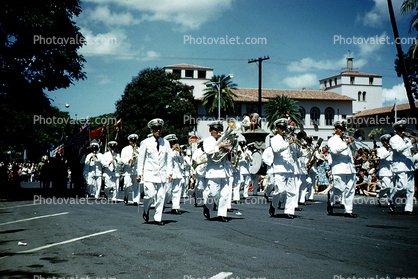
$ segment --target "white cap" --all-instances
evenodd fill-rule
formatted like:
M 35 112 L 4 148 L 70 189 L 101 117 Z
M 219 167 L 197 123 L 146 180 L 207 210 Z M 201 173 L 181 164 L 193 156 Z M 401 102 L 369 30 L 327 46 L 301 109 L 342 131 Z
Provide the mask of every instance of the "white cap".
M 279 118 L 281 119 L 277 119 L 273 124 L 275 126 L 287 126 L 288 124 L 288 120 L 285 118 Z
M 133 134 L 129 135 L 127 139 L 130 140 L 134 141 L 138 140 L 138 135 L 136 134 Z
M 166 136 L 163 138 L 169 141 L 177 141 L 178 139 L 176 135 L 174 134 L 170 134 Z
M 156 118 L 148 122 L 147 126 L 149 127 L 147 128 L 151 128 L 153 126 L 164 126 L 164 122 L 163 120 L 159 118 Z

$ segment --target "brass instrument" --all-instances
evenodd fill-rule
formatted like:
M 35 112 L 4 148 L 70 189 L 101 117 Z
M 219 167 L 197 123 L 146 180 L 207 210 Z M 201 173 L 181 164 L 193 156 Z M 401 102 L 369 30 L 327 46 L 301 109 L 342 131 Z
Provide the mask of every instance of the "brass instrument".
M 357 144 L 364 148 L 369 149 L 371 148 L 366 144 L 355 138 L 357 135 L 357 137 L 362 136 L 358 134 L 358 130 L 354 130 L 356 131 L 346 131 L 343 136 L 347 138 L 351 138 L 355 144 Z
M 132 169 L 135 165 L 137 157 L 136 148 L 136 144 L 134 144 L 132 148 L 133 148 L 132 157 L 131 164 L 130 162 L 130 166 Z
M 218 146 L 222 144 L 222 143 L 229 142 L 232 147 L 228 149 L 224 149 L 216 154 L 213 154 L 213 156 L 209 158 L 216 164 L 220 163 L 226 155 L 234 149 L 237 144 L 237 141 L 238 135 L 234 134 L 235 135 L 229 135 L 234 131 L 240 130 L 241 126 L 235 119 L 231 118 L 230 118 L 226 121 L 228 126 L 227 128 L 221 137 L 217 139 L 216 146 Z
M 302 148 L 304 148 L 306 149 L 310 147 L 306 144 L 306 136 L 307 136 L 305 131 L 299 131 L 297 134 L 292 131 L 289 131 L 289 134 L 286 134 L 284 135 L 290 139 L 291 137 L 297 145 Z
M 236 149 L 233 149 L 232 152 L 236 158 L 234 162 L 232 162 L 232 166 L 235 168 L 236 168 L 241 157 L 241 153 L 243 152 L 239 151 L 236 151 Z
M 203 154 L 199 157 L 200 161 L 200 163 L 196 163 L 198 162 L 194 160 L 192 164 L 192 168 L 195 169 L 196 169 L 196 167 L 202 164 L 206 164 L 207 162 L 207 156 L 205 153 Z
M 317 143 L 312 151 L 312 152 L 311 156 L 306 164 L 307 168 L 307 172 L 308 174 L 310 170 L 314 164 L 318 161 L 315 155 L 315 154 L 321 145 L 323 140 L 322 138 L 319 138 L 317 142 Z

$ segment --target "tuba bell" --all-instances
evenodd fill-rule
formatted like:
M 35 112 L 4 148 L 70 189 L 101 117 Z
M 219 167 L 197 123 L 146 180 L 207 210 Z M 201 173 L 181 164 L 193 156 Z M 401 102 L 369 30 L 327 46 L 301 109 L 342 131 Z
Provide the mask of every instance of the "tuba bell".
M 241 129 L 241 125 L 235 119 L 231 118 L 230 118 L 226 121 L 228 126 L 227 128 L 221 137 L 217 140 L 216 145 L 217 146 L 221 145 L 222 143 L 227 142 L 231 145 L 231 148 L 227 149 L 223 149 L 218 152 L 211 157 L 209 158 L 215 163 L 220 163 L 227 154 L 233 149 L 234 149 L 237 144 L 237 141 L 238 135 L 234 134 L 230 134 L 234 131 L 237 131 Z

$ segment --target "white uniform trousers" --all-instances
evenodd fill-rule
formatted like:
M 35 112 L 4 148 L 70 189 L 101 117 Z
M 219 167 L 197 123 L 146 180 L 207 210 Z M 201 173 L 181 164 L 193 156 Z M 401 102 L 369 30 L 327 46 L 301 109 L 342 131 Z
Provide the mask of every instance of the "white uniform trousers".
M 115 201 L 117 200 L 118 191 L 119 187 L 119 177 L 113 176 L 104 175 L 105 180 L 104 183 L 105 184 L 104 191 L 108 199 Z
M 396 177 L 381 177 L 382 182 L 381 183 L 381 187 L 379 192 L 377 195 L 377 199 L 380 200 L 382 199 L 385 194 L 387 194 L 388 198 L 388 200 L 389 202 L 390 194 L 394 186 L 395 178 Z
M 268 173 L 267 176 L 267 185 L 265 189 L 264 188 L 264 192 L 267 197 L 271 195 L 271 194 L 274 189 L 274 173 Z
M 233 175 L 233 189 L 231 192 L 233 202 L 234 201 L 239 201 L 240 199 L 240 186 L 241 176 L 240 172 L 235 172 Z
M 248 197 L 248 191 L 251 184 L 251 178 L 252 180 L 251 174 L 243 174 L 241 175 L 240 188 L 242 185 L 243 189 L 243 197 L 246 198 Z
M 314 198 L 315 188 L 316 176 L 317 174 L 313 172 L 310 172 L 307 177 L 306 180 L 306 186 L 308 193 L 308 200 L 313 200 Z
M 333 176 L 334 180 L 334 184 L 332 189 L 330 191 L 330 202 L 332 207 L 335 204 L 340 200 L 341 204 L 343 204 L 345 209 L 344 208 L 344 213 L 352 213 L 353 208 L 353 204 L 355 192 L 355 180 L 356 174 L 334 174 Z
M 88 191 L 89 195 L 96 197 L 94 198 L 98 198 L 100 197 L 100 193 L 102 181 L 102 177 L 101 176 L 97 176 L 91 175 L 89 173 L 87 183 L 88 181 Z
M 166 183 L 160 183 L 144 182 L 144 211 L 148 213 L 151 206 L 155 201 L 155 206 L 154 221 L 159 222 L 161 222 L 162 217 L 162 213 L 164 205 L 165 191 L 165 187 L 164 187 Z
M 302 182 L 302 175 L 300 174 L 296 174 L 294 179 L 295 187 L 296 199 L 294 201 L 294 207 L 297 209 L 300 196 L 300 190 Z
M 413 171 L 410 171 L 406 172 L 394 173 L 396 181 L 396 183 L 391 192 L 390 195 L 389 201 L 396 203 L 398 197 L 404 194 L 406 199 L 403 203 L 405 212 L 412 212 L 413 210 L 413 199 L 415 187 L 414 182 L 414 173 Z
M 182 197 L 187 197 L 188 195 L 189 186 L 190 182 L 190 177 L 189 175 L 185 175 L 184 178 L 184 183 L 182 183 L 183 186 Z
M 194 192 L 195 192 L 195 198 L 203 198 L 203 193 L 206 188 L 206 181 L 205 177 L 200 177 L 196 176 L 196 180 Z
M 170 182 L 166 183 L 166 202 L 167 202 L 171 200 L 172 202 L 172 209 L 180 209 L 180 202 L 182 191 L 182 183 L 183 179 L 172 179 L 172 182 Z
M 129 198 L 129 193 L 132 192 L 132 201 L 135 203 L 139 203 L 140 199 L 139 186 L 139 184 L 136 179 L 136 175 L 132 175 L 126 174 L 124 176 L 124 191 L 125 195 L 123 195 L 127 198 Z
M 295 177 L 293 173 L 274 173 L 274 188 L 272 204 L 273 208 L 277 208 L 279 201 L 285 201 L 285 207 L 284 214 L 288 214 L 293 215 L 295 210 L 295 199 L 297 201 L 296 193 L 295 188 Z
M 300 181 L 299 188 L 299 203 L 304 203 L 306 201 L 307 183 L 307 175 L 303 174 L 299 176 Z
M 218 207 L 218 211 L 217 216 L 227 217 L 227 210 L 229 195 L 229 178 L 207 178 L 208 197 L 205 203 L 207 208 L 212 208 L 214 207 L 208 206 L 212 200 L 216 203 Z

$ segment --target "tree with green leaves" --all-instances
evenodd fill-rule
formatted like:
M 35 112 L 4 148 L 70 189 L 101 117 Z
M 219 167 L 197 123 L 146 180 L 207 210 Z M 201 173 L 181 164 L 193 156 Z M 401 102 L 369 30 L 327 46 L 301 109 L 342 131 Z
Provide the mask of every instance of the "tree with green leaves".
M 230 90 L 235 88 L 236 90 L 237 84 L 233 83 L 231 79 L 223 81 L 226 77 L 224 74 L 219 76 L 215 75 L 210 80 L 204 84 L 215 83 L 221 83 L 217 86 L 220 86 L 221 93 L 220 96 L 221 116 L 225 117 L 228 110 L 230 109 L 235 110 L 235 102 L 233 98 L 238 96 Z M 219 94 L 218 87 L 214 86 L 213 87 L 209 87 L 205 89 L 204 98 L 202 104 L 208 112 L 212 113 L 217 115 L 218 107 L 218 96 Z
M 147 68 L 139 72 L 138 76 L 134 78 L 126 87 L 121 99 L 116 102 L 116 108 L 115 117 L 123 121 L 122 135 L 125 139 L 130 133 L 136 133 L 142 140 L 151 132 L 147 126 L 147 122 L 155 118 L 160 118 L 164 120 L 163 136 L 172 133 L 176 134 L 181 143 L 186 143 L 188 138 L 188 134 L 197 123 L 193 120 L 196 119 L 196 111 L 193 104 L 194 98 L 192 92 L 193 88 L 178 81 L 178 76 L 167 72 L 161 68 Z
M 84 39 L 73 19 L 81 13 L 80 0 L 13 1 L 7 0 L 2 2 L 2 7 L 0 11 L 0 113 L 0 156 L 7 158 L 3 153 L 11 150 L 17 154 L 26 149 L 31 160 L 39 160 L 35 156 L 43 155 L 58 144 L 66 127 L 59 125 L 34 123 L 34 117 L 68 117 L 68 115 L 51 106 L 49 98 L 45 95 L 44 90 L 54 90 L 68 87 L 75 81 L 86 78 L 83 68 L 84 58 L 76 52 L 84 43 Z
M 291 98 L 286 95 L 278 95 L 274 98 L 270 99 L 268 103 L 264 105 L 264 110 L 266 111 L 267 115 L 266 119 L 269 124 L 269 128 L 272 129 L 274 121 L 280 118 L 290 118 L 294 122 L 296 126 L 301 126 L 301 119 L 300 106 L 297 105 L 298 101 Z
M 368 135 L 370 138 L 374 140 L 374 136 L 377 135 L 381 136 L 386 131 L 382 128 L 373 128 L 371 132 Z

